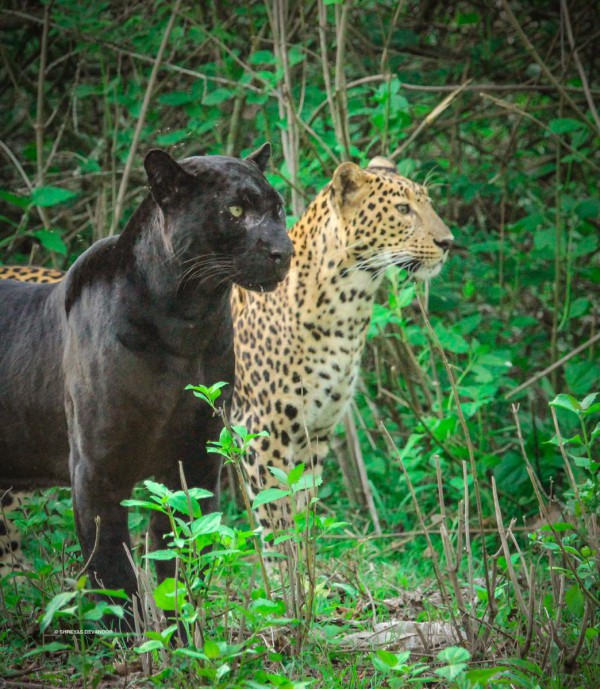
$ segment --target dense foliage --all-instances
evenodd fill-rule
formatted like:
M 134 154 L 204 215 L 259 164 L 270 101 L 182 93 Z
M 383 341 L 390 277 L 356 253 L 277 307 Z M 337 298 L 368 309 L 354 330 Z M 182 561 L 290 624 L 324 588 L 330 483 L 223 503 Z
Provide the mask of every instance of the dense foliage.
M 597 437 L 598 333 L 600 119 L 593 104 L 600 98 L 600 76 L 596 50 L 599 8 L 589 2 L 495 2 L 271 0 L 248 2 L 15 2 L 8 0 L 1 11 L 0 247 L 2 263 L 29 262 L 65 268 L 93 241 L 118 231 L 144 193 L 143 153 L 156 145 L 176 154 L 246 154 L 268 139 L 274 146 L 274 166 L 268 178 L 287 198 L 290 224 L 331 176 L 340 160 L 364 163 L 377 154 L 394 158 L 401 173 L 429 186 L 436 209 L 452 229 L 458 242 L 442 274 L 425 291 L 391 269 L 374 312 L 359 393 L 335 451 L 344 465 L 364 461 L 370 482 L 359 497 L 372 507 L 352 513 L 334 460 L 320 494 L 327 508 L 351 521 L 354 538 L 325 540 L 330 556 L 346 573 L 329 591 L 341 598 L 318 612 L 324 617 L 376 603 L 398 587 L 422 585 L 422 578 L 457 573 L 476 585 L 479 602 L 500 608 L 488 621 L 493 631 L 466 637 L 471 655 L 492 665 L 498 657 L 522 658 L 510 675 L 513 686 L 598 686 L 598 512 L 599 502 Z M 291 681 L 323 675 L 315 686 L 337 686 L 336 672 L 351 686 L 401 686 L 413 676 L 399 671 L 407 661 L 385 651 L 371 661 L 328 656 L 329 671 L 286 658 L 269 655 L 269 663 Z M 486 686 L 494 675 L 465 677 L 466 655 L 438 658 L 447 671 L 436 676 L 459 686 Z M 59 500 L 56 539 L 68 531 L 68 503 Z M 224 674 L 205 680 L 220 686 L 243 686 L 244 677 Z M 37 620 L 48 599 L 41 595 L 24 614 Z M 25 524 L 38 529 L 45 510 L 34 508 Z M 2 643 L 20 654 L 29 642 L 16 644 L 5 629 Z M 461 551 L 465 521 L 471 521 L 466 560 Z M 310 653 L 335 636 L 331 623 Z M 557 526 L 536 532 L 527 546 L 526 535 L 549 521 Z M 262 675 L 260 686 L 276 686 L 276 680 Z M 509 535 L 503 530 L 514 517 L 519 524 Z M 226 650 L 204 651 L 212 661 Z M 363 571 L 350 563 L 370 561 Z M 525 522 L 522 539 L 511 540 Z

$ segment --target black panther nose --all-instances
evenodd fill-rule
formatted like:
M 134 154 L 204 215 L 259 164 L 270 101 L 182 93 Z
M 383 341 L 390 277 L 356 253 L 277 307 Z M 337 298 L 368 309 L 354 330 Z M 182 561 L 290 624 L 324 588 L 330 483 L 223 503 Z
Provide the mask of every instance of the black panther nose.
M 450 250 L 449 249 L 451 248 L 453 242 L 449 239 L 440 240 L 434 239 L 434 243 L 445 252 Z
M 295 251 L 293 249 L 290 251 L 284 251 L 280 249 L 272 249 L 269 254 L 272 261 L 278 266 L 283 265 L 289 265 L 291 258 L 295 255 Z

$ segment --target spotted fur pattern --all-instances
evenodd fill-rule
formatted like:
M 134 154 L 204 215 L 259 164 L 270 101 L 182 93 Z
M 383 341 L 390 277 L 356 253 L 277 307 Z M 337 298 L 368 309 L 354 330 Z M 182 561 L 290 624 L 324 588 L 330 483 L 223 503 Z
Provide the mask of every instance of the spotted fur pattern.
M 14 523 L 11 516 L 32 493 L 28 491 L 14 491 L 8 490 L 0 496 L 1 501 L 0 522 L 0 576 L 4 576 L 14 569 L 22 569 L 26 567 L 26 562 L 22 556 L 21 547 L 21 536 Z M 0 279 L 11 279 L 23 282 L 44 283 L 59 282 L 65 274 L 61 270 L 32 266 L 10 266 L 0 266 Z
M 260 490 L 279 485 L 268 468 L 274 466 L 287 472 L 300 461 L 319 475 L 331 433 L 343 415 L 354 393 L 375 295 L 385 270 L 392 265 L 405 266 L 416 278 L 427 279 L 439 273 L 454 237 L 432 208 L 427 189 L 399 175 L 390 161 L 377 157 L 365 171 L 352 163 L 343 163 L 290 232 L 296 250 L 289 276 L 270 294 L 251 293 L 235 287 L 232 299 L 235 331 L 236 385 L 231 415 L 234 423 L 246 426 L 252 433 L 266 429 L 270 436 L 257 439 L 245 462 L 252 497 Z M 277 530 L 289 526 L 290 506 L 283 499 L 257 510 L 262 526 Z

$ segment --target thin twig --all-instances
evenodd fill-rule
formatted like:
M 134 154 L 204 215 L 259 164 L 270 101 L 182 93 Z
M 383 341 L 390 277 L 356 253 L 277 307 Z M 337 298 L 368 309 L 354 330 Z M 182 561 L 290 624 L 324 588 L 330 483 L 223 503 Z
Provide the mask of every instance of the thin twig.
M 504 9 L 510 21 L 526 49 L 541 69 L 547 78 L 554 86 L 564 100 L 589 128 L 591 125 L 586 116 L 565 90 L 563 86 L 554 76 L 540 56 L 520 25 L 510 6 L 508 0 L 501 0 Z
M 582 85 L 590 111 L 598 129 L 600 133 L 600 119 L 591 94 L 588 81 L 576 48 L 571 24 L 567 2 L 565 0 L 561 0 L 561 6 L 563 14 L 568 41 L 571 48 L 574 61 L 580 76 Z
M 110 236 L 114 235 L 121 217 L 126 190 L 136 154 L 139 140 L 156 82 L 159 70 L 166 47 L 181 4 L 181 0 L 177 0 L 165 29 L 162 39 L 151 73 L 146 89 L 139 116 L 137 121 L 120 185 L 115 205 L 114 213 L 109 235 Z
M 591 338 L 540 372 L 539 372 L 517 387 L 510 391 L 505 395 L 505 399 L 509 399 L 534 383 L 538 380 L 546 375 L 553 370 L 562 365 L 585 349 L 591 346 L 600 339 L 600 333 L 598 333 Z

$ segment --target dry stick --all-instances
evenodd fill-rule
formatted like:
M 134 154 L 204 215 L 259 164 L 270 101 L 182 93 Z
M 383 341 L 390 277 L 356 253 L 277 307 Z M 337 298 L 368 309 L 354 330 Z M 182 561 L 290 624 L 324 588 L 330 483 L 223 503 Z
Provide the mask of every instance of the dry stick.
M 489 590 L 490 577 L 489 579 L 488 556 L 485 541 L 483 526 L 484 521 L 479 482 L 475 460 L 475 456 L 474 449 L 467 424 L 461 407 L 460 398 L 453 373 L 443 348 L 430 322 L 420 296 L 417 294 L 417 301 L 425 324 L 428 332 L 439 352 L 450 383 L 453 394 L 460 423 L 466 440 L 476 502 L 478 523 L 478 530 L 481 537 L 481 543 L 486 586 Z
M 262 577 L 267 599 L 271 600 L 271 590 L 265 563 L 262 551 L 262 544 L 260 536 L 255 533 L 257 528 L 249 498 L 247 488 L 248 478 L 244 476 L 240 460 L 232 461 L 235 470 L 247 515 L 251 531 L 254 533 L 254 539 Z M 233 439 L 236 435 L 231 425 L 226 409 L 221 407 L 218 411 L 224 425 Z
M 48 41 L 49 19 L 49 11 L 50 5 L 46 4 L 44 10 L 44 15 L 40 53 L 40 64 L 38 76 L 37 91 L 36 120 L 34 125 L 36 145 L 36 155 L 37 173 L 36 186 L 41 188 L 44 184 L 44 169 L 43 154 L 44 132 L 44 88 L 46 68 Z M 36 206 L 37 210 L 45 229 L 50 229 L 50 224 L 47 212 L 44 207 Z M 54 262 L 54 254 L 52 253 L 53 260 Z
M 522 614 L 524 618 L 527 618 L 528 611 L 528 607 L 523 597 L 519 582 L 513 565 L 507 535 L 507 531 L 503 523 L 503 519 L 497 493 L 495 478 L 492 476 L 492 488 L 497 527 L 509 577 L 512 583 L 514 592 Z M 512 528 L 514 520 L 512 520 L 508 528 L 509 532 Z
M 430 537 L 430 533 L 425 524 L 424 518 L 411 480 L 403 461 L 402 457 L 385 425 L 380 420 L 379 425 L 383 432 L 387 440 L 390 449 L 393 450 L 406 480 L 414 507 L 422 529 L 422 533 L 425 537 L 430 551 L 433 563 L 435 574 L 439 585 L 443 603 L 449 605 L 449 598 L 442 575 L 438 557 Z
M 181 0 L 177 0 L 165 29 L 157 55 L 155 59 L 144 97 L 127 158 L 116 201 L 112 224 L 109 232 L 109 236 L 114 235 L 122 213 L 125 195 L 127 187 L 138 145 L 142 129 L 145 123 L 146 116 L 164 53 L 181 4 Z
M 538 380 L 543 377 L 556 368 L 562 365 L 582 351 L 596 343 L 600 338 L 600 333 L 597 333 L 596 335 L 577 347 L 569 353 L 529 379 L 514 389 L 510 391 L 505 395 L 505 399 L 509 399 L 534 383 Z
M 600 173 L 600 166 L 597 165 L 579 151 L 568 144 L 559 136 L 540 120 L 517 106 L 511 103 L 484 93 L 479 93 L 480 97 L 490 101 L 500 107 L 509 111 L 523 116 L 536 124 L 546 132 L 555 140 L 559 141 L 561 145 L 573 155 L 578 158 L 580 162 L 585 163 Z
M 446 513 L 443 489 L 443 483 L 439 456 L 436 455 L 435 459 L 437 484 L 438 488 L 438 502 L 440 507 L 441 521 L 440 529 L 442 544 L 446 559 L 448 576 L 455 596 L 462 620 L 467 632 L 467 638 L 469 646 L 473 653 L 474 650 L 476 635 L 473 625 L 472 614 L 468 612 L 465 604 L 463 595 L 457 574 L 459 570 L 461 549 L 460 543 L 462 534 L 459 533 L 456 550 L 454 550 L 450 542 L 448 529 L 446 523 L 447 517 Z
M 424 129 L 432 124 L 449 106 L 452 102 L 468 85 L 473 80 L 468 80 L 447 96 L 424 118 L 412 133 L 389 157 L 394 160 L 411 144 Z
M 569 13 L 568 6 L 565 0 L 561 0 L 561 8 L 563 13 L 568 41 L 572 51 L 573 58 L 581 79 L 582 85 L 590 111 L 598 129 L 600 133 L 600 118 L 598 114 L 590 91 L 589 84 L 575 45 Z
M 84 565 L 75 577 L 75 580 L 77 580 L 85 573 L 89 566 L 93 557 L 96 552 L 99 542 L 100 531 L 101 525 L 101 521 L 100 516 L 97 515 L 94 520 L 96 528 L 94 545 L 90 554 Z
M 100 40 L 95 36 L 91 36 L 76 29 L 66 28 L 58 23 L 50 22 L 49 26 L 64 33 L 73 35 L 82 41 L 114 51 L 120 56 L 126 56 L 144 62 L 153 64 L 156 60 L 149 56 L 125 49 L 118 45 L 106 40 Z M 232 88 L 237 88 L 241 87 L 259 94 L 263 94 L 263 89 L 252 85 L 229 79 L 209 75 L 164 61 L 161 66 L 166 70 L 200 79 L 205 82 L 210 81 Z M 27 13 L 11 10 L 3 10 L 0 14 L 11 15 L 24 18 L 33 23 L 42 24 L 43 20 Z M 268 92 L 270 96 L 275 94 Z
M 558 445 L 566 468 L 570 483 L 574 493 L 575 498 L 581 510 L 582 515 L 585 519 L 587 511 L 580 497 L 579 488 L 577 484 L 564 446 L 557 419 L 555 407 L 551 405 L 550 409 L 556 434 Z
M 334 8 L 336 20 L 336 57 L 334 81 L 335 89 L 334 97 L 337 108 L 337 117 L 339 129 L 338 134 L 338 143 L 343 146 L 343 160 L 351 160 L 350 149 L 351 143 L 349 138 L 348 123 L 347 88 L 345 74 L 345 56 L 346 40 L 348 29 L 348 22 L 349 4 L 346 0 L 342 5 L 336 4 Z
M 382 531 L 377 511 L 374 503 L 373 494 L 371 489 L 369 483 L 364 460 L 358 436 L 356 423 L 350 407 L 344 417 L 344 424 L 348 445 L 351 450 L 352 459 L 359 481 L 363 504 L 366 503 L 373 526 L 376 535 L 381 535 Z
M 573 564 L 571 556 L 565 551 L 560 534 L 555 530 L 548 512 L 543 493 L 543 490 L 538 478 L 534 471 L 525 449 L 518 413 L 519 405 L 512 404 L 512 411 L 515 420 L 516 428 L 522 455 L 526 464 L 527 471 L 539 504 L 541 512 L 553 535 L 564 559 L 568 567 L 578 584 L 584 596 L 588 598 L 594 605 L 600 607 L 600 599 L 587 589 L 578 574 L 576 569 Z
M 545 75 L 557 90 L 561 96 L 572 108 L 587 126 L 591 127 L 590 123 L 585 115 L 564 89 L 562 85 L 554 76 L 537 52 L 535 48 L 526 35 L 511 9 L 508 0 L 501 0 L 504 9 L 510 21 L 526 49 L 534 60 L 539 66 Z

